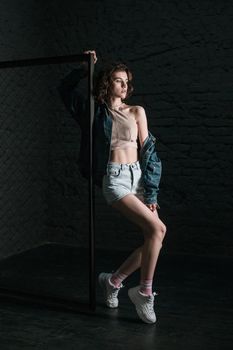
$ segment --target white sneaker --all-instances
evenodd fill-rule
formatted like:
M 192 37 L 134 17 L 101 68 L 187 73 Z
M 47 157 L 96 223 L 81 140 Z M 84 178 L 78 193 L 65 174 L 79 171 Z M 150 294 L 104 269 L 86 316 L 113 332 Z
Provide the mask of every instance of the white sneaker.
M 128 290 L 128 293 L 129 297 L 135 306 L 136 308 L 137 313 L 140 319 L 146 323 L 155 323 L 156 321 L 156 316 L 154 310 L 154 296 L 157 295 L 155 292 L 151 295 L 149 296 L 145 295 L 140 292 L 140 286 L 138 286 Z
M 98 279 L 99 283 L 102 288 L 104 292 L 105 300 L 106 305 L 111 308 L 117 308 L 119 303 L 118 297 L 118 293 L 123 286 L 121 283 L 120 287 L 115 287 L 110 281 L 110 279 L 112 275 L 111 273 L 100 273 Z

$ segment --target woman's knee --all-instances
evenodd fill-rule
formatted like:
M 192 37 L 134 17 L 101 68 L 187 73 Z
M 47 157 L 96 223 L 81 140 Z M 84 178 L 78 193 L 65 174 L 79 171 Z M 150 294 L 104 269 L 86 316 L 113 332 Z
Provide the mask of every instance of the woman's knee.
M 145 231 L 146 238 L 152 239 L 159 240 L 162 242 L 165 236 L 166 232 L 166 226 L 161 222 L 154 222 L 149 225 L 149 226 Z
M 163 238 L 163 240 L 165 236 L 167 231 L 166 225 L 163 223 L 161 225 L 161 229 Z

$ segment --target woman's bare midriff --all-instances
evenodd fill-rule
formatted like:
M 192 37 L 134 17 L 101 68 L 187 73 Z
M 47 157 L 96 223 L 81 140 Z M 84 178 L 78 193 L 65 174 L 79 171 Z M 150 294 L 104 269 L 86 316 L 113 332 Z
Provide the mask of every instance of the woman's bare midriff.
M 111 151 L 110 160 L 112 162 L 114 162 L 124 164 L 136 162 L 138 159 L 138 151 L 137 149 L 132 147 L 130 147 L 123 149 L 119 149 Z

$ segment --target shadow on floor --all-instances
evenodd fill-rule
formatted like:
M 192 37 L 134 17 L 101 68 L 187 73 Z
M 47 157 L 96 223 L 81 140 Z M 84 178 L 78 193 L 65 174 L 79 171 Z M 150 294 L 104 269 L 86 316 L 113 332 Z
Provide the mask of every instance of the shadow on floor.
M 233 259 L 227 258 L 211 258 L 181 255 L 161 255 L 155 277 L 154 289 L 158 292 L 155 303 L 155 307 L 158 320 L 155 325 L 148 325 L 141 322 L 137 317 L 134 307 L 129 300 L 127 294 L 128 288 L 138 284 L 140 274 L 136 273 L 126 280 L 120 294 L 120 305 L 118 309 L 109 310 L 104 305 L 101 291 L 97 285 L 97 305 L 95 313 L 82 311 L 82 312 L 54 309 L 31 302 L 30 304 L 18 303 L 1 298 L 0 305 L 0 338 L 1 350 L 30 349 L 66 350 L 111 349 L 151 349 L 164 349 L 168 350 L 185 349 L 231 349 L 233 340 L 232 331 L 233 314 L 232 309 L 232 275 Z M 0 264 L 0 287 L 52 297 L 65 298 L 73 303 L 85 303 L 88 298 L 88 254 L 86 250 L 71 246 L 48 244 L 4 260 Z M 122 252 L 98 250 L 96 254 L 97 265 L 96 270 L 97 274 L 102 271 L 109 272 L 117 268 L 128 253 Z

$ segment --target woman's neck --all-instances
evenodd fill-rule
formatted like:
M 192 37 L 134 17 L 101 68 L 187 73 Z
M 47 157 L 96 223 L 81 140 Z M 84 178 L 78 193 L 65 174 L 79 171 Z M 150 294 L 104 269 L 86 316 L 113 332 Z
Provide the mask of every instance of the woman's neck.
M 117 98 L 113 99 L 115 98 L 110 98 L 107 102 L 108 106 L 111 108 L 119 108 L 123 103 L 121 99 L 119 98 Z

